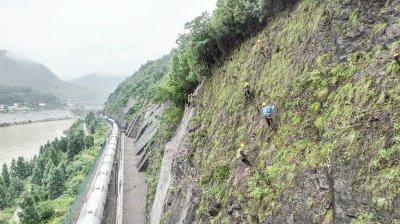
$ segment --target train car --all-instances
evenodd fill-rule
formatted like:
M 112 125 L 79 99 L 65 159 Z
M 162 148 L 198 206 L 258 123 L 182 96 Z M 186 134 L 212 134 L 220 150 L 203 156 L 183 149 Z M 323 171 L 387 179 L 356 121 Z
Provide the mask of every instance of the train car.
M 100 163 L 90 188 L 84 204 L 83 205 L 78 219 L 77 224 L 101 224 L 104 210 L 107 198 L 108 189 L 110 184 L 113 165 L 115 158 L 117 148 L 118 136 L 119 133 L 118 126 L 114 120 L 108 117 L 107 120 L 112 126 L 112 130 L 109 136 L 108 143 L 104 150 Z

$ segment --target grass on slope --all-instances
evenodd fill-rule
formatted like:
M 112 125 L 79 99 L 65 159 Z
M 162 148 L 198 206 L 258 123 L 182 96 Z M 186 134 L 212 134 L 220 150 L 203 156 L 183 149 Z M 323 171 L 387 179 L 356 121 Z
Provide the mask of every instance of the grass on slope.
M 120 84 L 114 92 L 110 95 L 108 100 L 106 104 L 106 111 L 111 115 L 117 115 L 127 104 L 130 99 L 134 99 L 135 103 L 129 110 L 126 118 L 129 122 L 143 106 L 147 100 L 152 100 L 156 98 L 157 89 L 157 85 L 161 82 L 163 77 L 168 73 L 169 69 L 170 55 L 168 55 L 156 60 L 147 62 L 145 65 L 141 66 L 139 70 Z
M 391 61 L 389 50 L 380 45 L 350 54 L 340 63 L 333 58 L 332 51 L 327 50 L 318 52 L 316 48 L 323 37 L 318 36 L 329 16 L 349 16 L 349 21 L 342 24 L 334 24 L 331 33 L 343 36 L 352 22 L 356 23 L 359 17 L 346 11 L 336 10 L 338 1 L 321 1 L 303 0 L 289 17 L 284 13 L 276 18 L 259 36 L 246 42 L 230 56 L 233 58 L 214 70 L 213 76 L 206 81 L 203 92 L 198 98 L 198 109 L 193 121 L 203 127 L 192 136 L 192 140 L 196 145 L 196 164 L 202 172 L 200 186 L 202 190 L 200 203 L 197 214 L 199 220 L 208 221 L 208 211 L 213 203 L 221 204 L 223 209 L 211 220 L 215 223 L 230 223 L 227 206 L 231 200 L 236 200 L 245 208 L 240 218 L 243 222 L 254 223 L 264 222 L 271 215 L 282 210 L 282 201 L 291 201 L 293 196 L 290 191 L 304 172 L 316 168 L 322 168 L 331 166 L 331 157 L 337 153 L 342 163 L 356 163 L 360 160 L 355 178 L 360 190 L 371 195 L 373 203 L 370 210 L 359 210 L 357 214 L 360 220 L 372 220 L 374 212 L 379 211 L 390 213 L 395 196 L 400 194 L 398 187 L 400 168 L 396 155 L 400 146 L 400 86 L 399 65 Z M 275 122 L 279 125 L 276 132 L 268 131 L 257 107 L 264 102 L 268 103 L 275 102 L 278 106 Z M 245 173 L 235 156 L 237 149 L 242 142 L 246 144 L 246 152 L 254 163 L 247 175 L 239 176 L 238 173 Z M 240 89 L 244 82 L 249 82 L 255 93 L 255 102 L 247 105 Z M 255 43 L 258 38 L 264 38 L 272 55 L 271 60 L 262 58 Z M 314 217 L 316 222 L 332 219 L 332 210 L 323 215 Z M 372 41 L 384 26 L 379 25 L 365 42 Z M 308 206 L 312 209 L 318 209 L 319 204 L 310 196 Z M 392 51 L 398 46 L 399 41 L 391 44 Z M 382 74 L 371 73 L 371 69 Z

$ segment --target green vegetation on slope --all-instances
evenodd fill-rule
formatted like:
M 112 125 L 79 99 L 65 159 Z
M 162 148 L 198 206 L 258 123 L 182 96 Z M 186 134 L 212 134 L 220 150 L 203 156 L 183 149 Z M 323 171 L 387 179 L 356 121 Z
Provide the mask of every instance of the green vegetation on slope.
M 205 13 L 185 25 L 188 33 L 181 35 L 177 41 L 178 45 L 177 52 L 173 57 L 171 65 L 171 71 L 162 86 L 163 94 L 178 105 L 183 106 L 187 100 L 187 95 L 193 91 L 201 77 L 210 75 L 213 67 L 217 64 L 227 59 L 231 51 L 237 48 L 241 43 L 263 27 L 274 14 L 287 8 L 292 5 L 294 1 L 270 0 L 259 0 L 255 1 L 249 0 L 218 0 L 216 9 L 211 16 Z
M 144 65 L 136 72 L 119 85 L 115 92 L 110 95 L 106 105 L 106 109 L 107 113 L 115 117 L 124 110 L 128 106 L 124 119 L 128 123 L 145 108 L 151 103 L 164 101 L 168 99 L 168 96 L 165 92 L 164 85 L 165 87 L 166 76 L 170 71 L 171 57 L 177 52 L 173 52 L 157 60 L 148 62 Z M 164 150 L 164 146 L 171 138 L 183 114 L 183 108 L 180 106 L 173 105 L 169 108 L 167 108 L 160 120 L 160 126 L 155 135 L 148 145 L 148 152 L 149 166 L 146 172 L 146 179 L 148 186 L 147 208 L 150 209 L 152 204 L 157 185 L 158 177 Z M 128 104 L 129 101 L 134 103 Z
M 18 87 L 13 87 L 5 86 L 0 84 L 0 104 L 9 105 L 13 105 L 14 103 L 18 103 L 29 106 L 30 107 L 38 107 L 39 102 L 40 103 L 46 103 L 49 107 L 55 106 L 59 106 L 60 102 L 58 98 L 57 99 L 54 95 L 48 94 L 41 94 L 36 92 L 30 88 Z
M 193 154 L 181 159 L 193 175 L 199 175 L 200 201 L 196 209 L 196 223 L 284 223 L 288 222 L 311 223 L 395 223 L 399 222 L 398 202 L 400 175 L 399 159 L 400 135 L 399 81 L 400 64 L 394 61 L 392 56 L 400 47 L 399 37 L 400 25 L 398 18 L 400 7 L 389 1 L 385 7 L 382 0 L 369 2 L 329 0 L 323 1 L 301 0 L 292 8 L 287 8 L 283 1 L 254 1 L 220 0 L 212 17 L 204 14 L 186 25 L 189 33 L 181 36 L 178 41 L 179 46 L 172 58 L 169 73 L 158 85 L 155 99 L 172 100 L 176 105 L 165 113 L 163 127 L 150 144 L 150 157 L 149 168 L 146 174 L 149 185 L 148 206 L 152 204 L 165 142 L 169 139 L 182 113 L 182 107 L 202 76 L 208 76 L 200 93 L 195 99 L 196 112 L 191 125 L 199 128 L 190 134 Z M 144 96 L 135 91 L 135 85 L 125 85 L 124 95 L 109 98 L 109 110 L 118 114 L 129 99 Z M 260 108 L 261 103 L 276 103 L 277 109 L 274 119 L 275 131 L 270 131 L 261 117 Z M 244 152 L 253 166 L 247 167 L 235 156 L 241 143 L 245 144 Z M 255 99 L 248 104 L 241 90 L 244 82 L 249 82 Z M 136 114 L 143 105 L 134 105 L 128 114 Z M 266 56 L 261 55 L 259 41 L 265 44 Z M 165 223 L 173 214 L 163 214 Z
M 284 222 L 290 219 L 284 215 L 294 214 L 298 222 L 310 220 L 316 223 L 332 223 L 332 211 L 339 222 L 347 222 L 350 216 L 340 219 L 340 213 L 334 206 L 342 206 L 347 203 L 342 209 L 354 216 L 354 223 L 397 222 L 395 199 L 400 193 L 398 185 L 400 170 L 398 152 L 400 145 L 399 118 L 400 82 L 398 65 L 392 58 L 393 53 L 399 46 L 400 42 L 387 42 L 385 38 L 375 36 L 376 30 L 365 22 L 364 16 L 383 15 L 390 10 L 400 13 L 399 8 L 373 7 L 376 11 L 360 13 L 354 20 L 350 10 L 359 10 L 356 4 L 341 8 L 341 1 L 319 1 L 302 0 L 288 18 L 286 12 L 278 16 L 256 37 L 247 41 L 231 55 L 231 59 L 212 70 L 213 76 L 206 80 L 203 91 L 197 99 L 197 113 L 193 120 L 195 126 L 203 127 L 191 136 L 196 152 L 194 169 L 201 170 L 200 187 L 202 191 L 196 219 L 201 222 L 228 223 L 232 222 L 247 223 Z M 347 190 L 350 196 L 339 196 L 341 201 L 331 202 L 330 194 L 320 193 L 311 184 L 309 189 L 305 188 L 313 171 L 325 173 L 326 169 L 338 183 L 350 183 Z M 277 131 L 270 132 L 261 118 L 259 107 L 264 102 L 278 104 L 278 110 L 274 119 Z M 350 36 L 347 41 L 358 48 L 344 44 L 329 47 L 335 37 L 351 35 L 356 26 L 364 26 L 364 34 L 357 39 Z M 247 170 L 235 156 L 240 143 L 246 143 L 245 151 L 253 165 Z M 240 90 L 244 82 L 249 82 L 255 95 L 254 101 L 248 104 Z M 264 58 L 255 42 L 260 38 L 267 42 L 272 57 Z M 240 213 L 227 214 L 232 203 L 240 206 Z M 218 207 L 217 214 L 210 216 L 210 209 Z M 325 30 L 326 23 L 332 26 Z M 344 21 L 337 18 L 349 18 Z
M 157 60 L 147 62 L 145 65 L 141 66 L 139 70 L 130 77 L 120 84 L 114 92 L 110 95 L 105 108 L 108 113 L 115 116 L 127 106 L 129 100 L 133 99 L 134 103 L 129 108 L 129 112 L 127 116 L 127 120 L 131 120 L 137 112 L 141 109 L 145 102 L 154 100 L 158 100 L 158 96 L 161 95 L 156 93 L 158 93 L 157 86 L 162 80 L 164 76 L 168 73 L 169 69 L 169 64 L 171 55 L 167 55 Z
M 29 161 L 20 156 L 17 161 L 13 160 L 9 168 L 4 163 L 0 179 L 0 218 L 0 223 L 7 223 L 17 205 L 22 209 L 20 216 L 21 223 L 63 223 L 69 207 L 74 201 L 80 190 L 80 186 L 84 181 L 95 161 L 105 141 L 108 132 L 106 122 L 101 118 L 90 113 L 85 120 L 86 125 L 92 134 L 85 137 L 84 132 L 84 121 L 80 120 L 75 123 L 68 131 L 66 136 L 48 143 L 41 147 L 39 155 Z

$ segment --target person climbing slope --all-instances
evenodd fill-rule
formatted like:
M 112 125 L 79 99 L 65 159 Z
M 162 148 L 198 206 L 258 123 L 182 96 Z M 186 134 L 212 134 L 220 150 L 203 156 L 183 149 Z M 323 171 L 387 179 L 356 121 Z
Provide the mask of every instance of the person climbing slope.
M 252 96 L 249 83 L 247 82 L 245 82 L 243 86 L 243 92 L 246 98 L 247 102 L 251 102 L 252 98 Z
M 257 40 L 257 44 L 260 52 L 265 58 L 267 58 L 266 47 L 265 43 L 261 38 Z
M 267 124 L 271 130 L 273 130 L 272 123 L 272 117 L 275 110 L 275 106 L 273 105 L 268 105 L 265 103 L 263 103 L 262 106 L 262 114 L 267 123 Z
M 194 107 L 194 103 L 195 99 L 194 98 L 194 94 L 192 93 L 188 95 L 188 102 L 187 106 L 189 106 L 190 108 L 190 106 Z
M 245 144 L 243 143 L 241 143 L 239 148 L 238 149 L 236 153 L 236 157 L 242 161 L 245 165 L 250 166 L 251 166 L 250 160 L 249 162 L 247 155 L 244 152 Z
M 399 52 L 395 53 L 394 58 L 397 62 L 398 63 L 400 64 L 400 49 Z

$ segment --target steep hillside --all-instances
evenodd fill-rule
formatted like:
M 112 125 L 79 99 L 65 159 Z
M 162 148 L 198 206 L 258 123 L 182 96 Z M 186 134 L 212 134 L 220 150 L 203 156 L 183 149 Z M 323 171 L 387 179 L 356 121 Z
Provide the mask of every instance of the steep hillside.
M 161 82 L 163 77 L 169 72 L 169 66 L 171 55 L 167 55 L 159 59 L 152 61 L 150 61 L 143 65 L 130 77 L 123 81 L 109 97 L 105 107 L 106 112 L 116 117 L 119 122 L 124 123 L 125 114 L 126 116 L 126 120 L 131 121 L 138 111 L 143 107 L 144 103 L 156 99 L 157 85 Z
M 122 76 L 112 76 L 95 73 L 93 73 L 70 81 L 70 83 L 72 83 L 78 85 L 83 86 L 92 90 L 95 91 L 97 96 L 102 99 L 102 102 L 106 101 L 108 97 L 116 88 L 126 77 Z
M 21 58 L 5 50 L 0 50 L 0 82 L 1 84 L 13 87 L 25 87 L 30 88 L 38 93 L 54 95 L 63 101 L 70 100 L 79 100 L 92 101 L 98 99 L 94 91 L 86 90 L 85 88 L 62 81 L 44 65 L 36 62 Z
M 199 127 L 190 137 L 191 146 L 187 156 L 177 158 L 177 163 L 187 164 L 186 176 L 181 177 L 182 170 L 176 171 L 177 186 L 181 186 L 188 177 L 195 175 L 200 192 L 196 217 L 199 222 L 270 223 L 330 223 L 370 222 L 393 223 L 400 220 L 399 205 L 399 129 L 399 65 L 395 63 L 392 55 L 400 43 L 400 8 L 395 4 L 384 7 L 385 2 L 376 1 L 363 4 L 354 1 L 344 4 L 334 1 L 323 2 L 309 1 L 300 1 L 294 10 L 277 17 L 259 36 L 248 41 L 231 55 L 232 59 L 215 69 L 211 78 L 206 80 L 203 91 L 197 98 L 197 112 L 193 119 L 193 126 Z M 261 117 L 258 107 L 264 102 L 277 104 L 278 110 L 274 118 L 275 131 L 269 131 Z M 254 95 L 253 103 L 247 104 L 240 90 L 244 82 L 249 82 Z M 248 167 L 235 157 L 241 143 L 245 144 L 244 151 L 252 165 Z M 260 37 L 267 42 L 269 56 L 263 59 L 255 42 Z M 169 220 L 173 220 L 174 214 L 172 209 Z
M 394 223 L 400 222 L 400 63 L 394 59 L 394 54 L 400 51 L 400 6 L 397 1 L 325 1 L 299 0 L 295 5 L 278 9 L 262 25 L 262 29 L 235 42 L 237 46 L 222 53 L 199 51 L 197 61 L 211 63 L 198 67 L 183 54 L 173 60 L 171 71 L 166 79 L 171 85 L 164 88 L 172 101 L 181 108 L 185 103 L 187 93 L 201 81 L 202 85 L 195 92 L 193 102 L 186 109 L 178 129 L 168 129 L 173 135 L 156 135 L 147 149 L 151 155 L 147 172 L 149 185 L 148 204 L 148 221 L 152 223 Z M 273 131 L 268 128 L 260 110 L 263 103 L 275 104 L 277 109 L 273 117 Z M 207 77 L 191 79 L 193 73 L 186 73 L 184 65 L 175 66 L 180 59 Z M 136 97 L 135 85 L 126 86 L 125 102 Z M 242 90 L 245 82 L 250 83 L 250 90 L 253 95 L 251 102 L 247 102 Z M 170 123 L 167 118 L 176 118 L 176 113 L 166 110 L 160 126 Z M 232 1 L 220 0 L 218 6 L 230 9 Z M 222 10 L 217 11 L 211 19 L 212 24 Z M 115 98 L 110 97 L 108 103 L 111 109 Z M 223 44 L 218 43 L 220 52 Z M 193 49 L 202 49 L 196 45 Z

